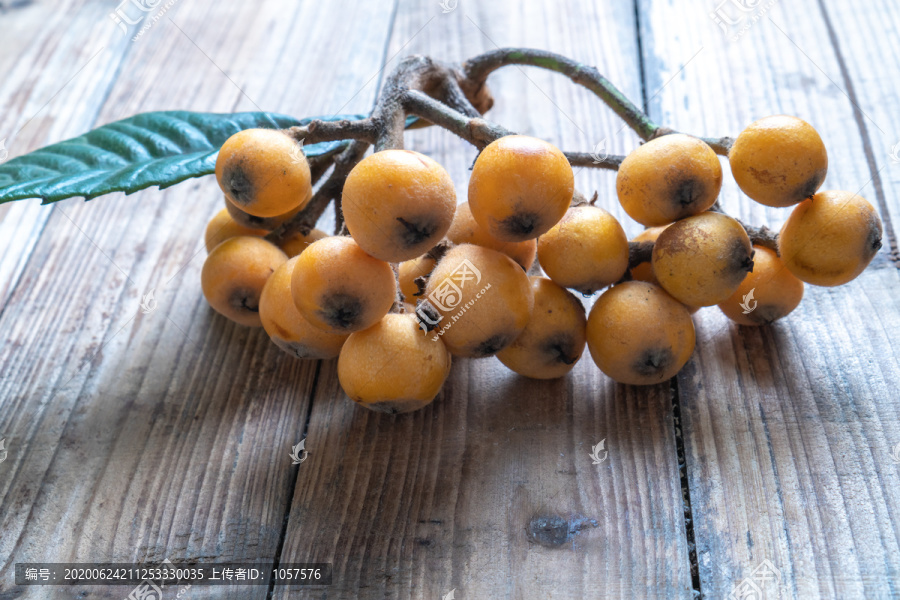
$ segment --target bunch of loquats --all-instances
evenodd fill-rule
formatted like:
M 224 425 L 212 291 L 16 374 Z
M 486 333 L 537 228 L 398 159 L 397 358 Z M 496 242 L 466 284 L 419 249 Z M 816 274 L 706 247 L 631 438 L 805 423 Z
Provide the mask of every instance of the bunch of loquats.
M 619 166 L 615 190 L 626 214 L 648 228 L 629 243 L 620 222 L 575 191 L 571 163 L 556 146 L 530 136 L 506 135 L 485 146 L 474 163 L 468 187 L 468 201 L 458 205 L 454 185 L 446 170 L 431 158 L 409 150 L 385 149 L 366 156 L 351 169 L 340 194 L 345 235 L 330 236 L 315 228 L 296 233 L 277 245 L 263 237 L 304 208 L 312 196 L 311 169 L 296 140 L 278 130 L 248 129 L 231 136 L 221 149 L 214 169 L 227 206 L 207 226 L 205 243 L 209 252 L 201 274 L 203 293 L 214 310 L 242 325 L 263 327 L 277 347 L 300 359 L 338 358 L 338 379 L 349 397 L 366 408 L 393 413 L 417 410 L 435 399 L 450 371 L 452 357 L 484 358 L 493 355 L 519 375 L 542 379 L 562 377 L 572 369 L 587 345 L 598 368 L 617 382 L 638 385 L 658 384 L 674 376 L 688 361 L 696 345 L 692 312 L 713 304 L 740 325 L 764 325 L 788 315 L 801 301 L 805 283 L 834 287 L 858 277 L 881 246 L 882 224 L 871 204 L 853 192 L 819 190 L 827 172 L 827 153 L 814 127 L 793 116 L 771 116 L 751 124 L 733 142 L 727 156 L 736 183 L 751 199 L 770 207 L 794 207 L 778 236 L 753 235 L 737 220 L 717 211 L 723 171 L 715 151 L 699 138 L 676 133 L 656 137 L 635 149 Z M 574 291 L 587 296 L 605 289 L 588 314 Z

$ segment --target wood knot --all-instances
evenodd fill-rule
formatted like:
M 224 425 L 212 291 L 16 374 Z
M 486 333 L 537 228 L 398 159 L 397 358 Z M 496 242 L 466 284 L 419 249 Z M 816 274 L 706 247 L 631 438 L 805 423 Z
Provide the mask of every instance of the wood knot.
M 558 548 L 570 541 L 580 531 L 588 527 L 598 527 L 598 522 L 594 519 L 576 518 L 569 520 L 557 515 L 537 515 L 532 518 L 527 528 L 527 533 L 530 540 L 546 547 Z

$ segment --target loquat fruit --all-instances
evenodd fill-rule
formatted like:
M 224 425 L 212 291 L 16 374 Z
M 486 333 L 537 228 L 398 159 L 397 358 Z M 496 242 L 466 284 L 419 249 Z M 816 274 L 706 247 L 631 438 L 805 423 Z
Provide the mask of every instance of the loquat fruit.
M 266 282 L 279 266 L 288 260 L 286 254 L 273 244 L 259 237 L 251 236 L 237 236 L 225 240 L 216 246 L 207 257 L 201 272 L 201 284 L 204 295 L 212 308 L 224 316 L 242 325 L 257 327 L 262 325 L 259 314 L 260 295 Z
M 371 327 L 351 334 L 341 350 L 338 362 L 338 376 L 341 386 L 349 397 L 363 407 L 377 411 L 395 414 L 413 411 L 430 404 L 437 395 L 450 372 L 452 359 L 443 342 L 423 333 L 413 315 L 389 313 Z
M 492 249 L 504 253 L 518 263 L 528 272 L 534 261 L 537 249 L 537 243 L 535 239 L 530 239 L 518 242 L 502 241 L 494 237 L 474 219 L 468 201 L 458 205 L 452 224 L 446 235 L 447 239 L 454 244 L 472 244 Z
M 299 206 L 283 214 L 270 217 L 258 217 L 245 212 L 236 206 L 225 197 L 225 203 L 226 209 L 234 221 L 245 227 L 273 231 L 300 212 L 307 202 L 305 201 Z
M 644 143 L 629 154 L 620 165 L 616 180 L 616 188 L 619 201 L 626 213 L 636 221 L 646 226 L 661 226 L 682 218 L 703 212 L 714 204 L 722 186 L 722 170 L 718 157 L 709 145 L 697 138 L 682 134 L 668 134 Z
M 547 278 L 532 276 L 530 282 L 534 298 L 534 305 L 531 317 L 525 328 L 511 344 L 497 353 L 498 359 L 510 369 L 523 376 L 538 379 L 549 379 L 561 377 L 571 371 L 583 352 L 586 341 L 586 318 L 584 306 L 573 294 Z
M 563 217 L 571 201 L 574 191 L 574 177 L 572 169 L 564 154 L 556 146 L 537 138 L 520 135 L 510 135 L 495 140 L 483 149 L 474 163 L 468 189 L 469 207 L 476 221 L 492 236 L 498 240 L 516 242 L 536 238 L 547 231 Z
M 653 273 L 651 261 L 646 261 L 638 264 L 630 269 L 630 273 L 633 280 L 643 281 L 651 283 L 658 284 L 655 274 Z M 667 226 L 659 226 L 657 227 L 651 227 L 646 229 L 632 239 L 631 242 L 655 242 L 660 234 Z
M 221 209 L 209 222 L 205 231 L 205 245 L 207 252 L 211 252 L 213 248 L 226 239 L 238 236 L 253 236 L 262 237 L 269 233 L 265 230 L 246 227 L 238 223 L 231 217 L 226 209 Z
M 271 217 L 282 215 L 303 205 L 311 199 L 311 175 L 308 162 L 298 143 L 282 131 L 271 129 L 247 129 L 234 134 L 225 141 L 218 154 L 215 171 L 218 183 L 228 199 L 246 213 L 260 217 Z
M 774 207 L 785 207 L 794 205 L 816 193 L 826 177 L 828 161 L 825 145 L 816 130 L 808 123 L 796 117 L 784 115 L 776 115 L 757 120 L 741 132 L 733 143 L 728 155 L 732 173 L 741 190 L 751 198 L 764 205 Z
M 342 195 L 342 208 L 347 229 L 363 250 L 376 258 L 389 262 L 399 262 L 412 259 L 426 252 L 444 237 L 452 222 L 456 206 L 456 194 L 452 179 L 443 167 L 432 159 L 420 153 L 407 150 L 385 150 L 368 156 L 354 167 L 346 179 Z
M 751 242 L 745 230 L 736 220 L 723 214 L 714 212 L 706 212 L 674 222 L 660 233 L 654 245 L 652 256 L 653 271 L 660 285 L 677 300 L 687 305 L 696 307 L 709 306 L 723 301 L 732 295 L 753 267 Z
M 695 347 L 695 332 L 692 320 L 686 307 L 657 286 L 646 282 L 632 281 L 619 284 L 605 291 L 596 301 L 587 320 L 587 342 L 592 358 L 601 371 L 619 383 L 638 385 L 658 384 L 671 378 L 687 363 Z
M 804 284 L 788 270 L 784 266 L 777 254 L 773 250 L 760 246 L 754 246 L 754 264 L 753 271 L 747 275 L 733 295 L 717 305 L 727 317 L 741 325 L 765 325 L 786 316 L 798 306 L 803 296 Z
M 527 325 L 533 306 L 533 295 L 528 277 L 519 265 L 503 253 L 475 245 L 465 244 L 450 249 L 431 272 L 426 288 L 425 299 L 434 307 L 442 318 L 431 335 L 442 339 L 451 353 L 458 356 L 478 358 L 493 355 L 513 342 Z
M 418 277 L 427 276 L 433 269 L 437 262 L 434 258 L 426 255 L 421 256 L 404 262 L 399 265 L 399 282 L 400 290 L 404 297 L 405 301 L 410 302 L 414 304 L 419 297 L 417 296 L 419 289 L 415 281 Z
M 365 253 L 352 238 L 345 236 L 332 236 L 313 242 L 299 255 L 292 274 L 292 295 L 296 306 L 301 315 L 313 325 L 329 332 L 346 334 L 372 326 L 380 320 L 391 308 L 397 296 L 395 277 L 390 265 Z
M 810 284 L 821 286 L 834 286 L 846 283 L 854 279 L 866 268 L 882 245 L 882 223 L 873 206 L 861 196 L 847 191 L 822 191 L 797 205 L 783 226 L 778 238 L 779 251 L 785 266 L 798 278 Z
M 607 210 L 592 206 L 577 206 L 569 208 L 562 220 L 538 239 L 538 256 L 540 264 L 547 276 L 560 286 L 574 289 L 584 294 L 591 294 L 621 279 L 628 267 L 629 249 L 627 237 L 619 222 Z
M 313 229 L 306 235 L 299 231 L 289 236 L 283 241 L 279 245 L 284 252 L 290 257 L 297 256 L 311 244 L 316 241 L 328 237 L 328 234 L 318 229 Z
M 337 357 L 348 335 L 330 333 L 311 325 L 299 312 L 294 304 L 291 290 L 293 269 L 299 257 L 295 256 L 279 266 L 266 282 L 262 290 L 259 302 L 259 315 L 262 325 L 272 341 L 281 349 L 295 357 L 303 359 L 327 359 Z

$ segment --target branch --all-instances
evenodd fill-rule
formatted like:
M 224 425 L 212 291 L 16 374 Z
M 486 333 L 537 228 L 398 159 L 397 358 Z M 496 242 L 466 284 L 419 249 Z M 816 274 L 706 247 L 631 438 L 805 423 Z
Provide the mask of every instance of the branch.
M 332 180 L 328 179 L 313 196 L 305 207 L 292 218 L 273 231 L 266 235 L 265 239 L 278 246 L 295 233 L 300 233 L 305 236 L 309 234 L 333 198 L 333 187 L 328 184 Z
M 482 113 L 470 102 L 456 78 L 448 77 L 445 81 L 441 96 L 444 103 L 451 108 L 471 118 L 477 118 L 482 116 Z
M 614 170 L 618 169 L 625 157 L 617 155 L 598 155 L 590 153 L 570 152 L 563 152 L 572 166 L 599 168 Z
M 761 246 L 773 250 L 779 257 L 778 242 L 778 233 L 773 231 L 766 226 L 756 226 L 750 225 L 735 217 L 732 217 L 743 227 L 751 241 L 752 244 Z M 727 215 L 717 200 L 708 210 L 712 212 L 716 212 Z
M 460 112 L 417 90 L 408 90 L 402 96 L 403 106 L 409 113 L 427 120 L 447 130 L 474 145 L 480 150 L 495 140 L 513 133 L 480 117 L 471 118 Z
M 349 144 L 348 142 L 325 154 L 308 158 L 311 174 L 311 182 L 314 186 L 328 170 L 332 165 L 336 155 L 345 150 Z
M 490 73 L 504 66 L 515 65 L 533 66 L 556 72 L 565 75 L 575 83 L 584 87 L 599 97 L 645 141 L 670 133 L 676 133 L 672 129 L 661 127 L 633 103 L 595 68 L 552 52 L 523 48 L 504 48 L 488 52 L 470 59 L 463 64 L 463 70 L 476 88 L 483 85 Z M 719 138 L 700 138 L 714 149 L 717 154 L 727 156 L 734 139 L 729 137 Z
M 342 209 L 342 198 L 339 197 L 334 199 L 333 207 L 334 211 L 334 235 L 340 235 L 344 227 L 344 219 Z
M 481 117 L 472 118 L 416 90 L 407 90 L 403 96 L 403 105 L 409 113 L 427 120 L 447 130 L 475 146 L 480 150 L 497 139 L 514 133 Z M 617 170 L 624 157 L 620 156 L 598 156 L 587 153 L 565 152 L 566 156 L 572 166 L 593 167 Z
M 736 219 L 744 228 L 753 244 L 767 248 L 773 251 L 780 257 L 780 253 L 778 247 L 778 234 L 764 225 L 759 227 L 746 224 L 740 220 Z
M 698 138 L 712 148 L 715 153 L 719 155 L 727 156 L 734 142 L 734 138 L 726 136 L 721 138 L 699 137 Z M 662 136 L 676 133 L 680 133 L 673 129 L 666 127 L 659 127 L 650 139 L 655 139 Z
M 719 155 L 727 156 L 734 142 L 734 138 L 725 136 L 720 138 L 699 138 L 708 145 Z
M 652 253 L 654 246 L 654 242 L 650 241 L 643 242 L 629 242 L 629 253 L 628 270 L 632 269 L 640 264 L 651 261 L 652 257 Z
M 438 91 L 444 89 L 446 81 L 452 76 L 449 68 L 425 56 L 415 55 L 402 60 L 386 79 L 371 118 L 376 123 L 378 130 L 375 142 L 375 151 L 391 148 L 403 148 L 403 135 L 406 116 L 402 100 L 403 94 L 409 90 L 416 89 L 432 97 Z
M 391 313 L 397 313 L 402 314 L 406 312 L 404 305 L 405 298 L 402 292 L 400 283 L 399 264 L 397 263 L 390 263 L 396 284 L 396 295 L 395 300 L 390 310 Z
M 483 85 L 490 73 L 504 66 L 513 65 L 535 66 L 563 74 L 576 83 L 586 88 L 599 97 L 637 133 L 644 140 L 650 139 L 659 127 L 593 66 L 589 66 L 552 52 L 522 48 L 504 48 L 488 52 L 465 61 L 463 69 L 468 79 L 477 85 Z
M 375 122 L 370 118 L 358 120 L 343 120 L 335 121 L 313 120 L 305 126 L 295 126 L 282 130 L 295 140 L 307 144 L 352 139 L 366 141 L 373 144 L 377 136 L 377 127 Z

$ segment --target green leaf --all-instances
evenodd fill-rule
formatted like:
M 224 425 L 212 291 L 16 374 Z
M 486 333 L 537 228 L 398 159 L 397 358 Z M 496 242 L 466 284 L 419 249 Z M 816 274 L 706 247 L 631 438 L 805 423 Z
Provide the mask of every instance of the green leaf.
M 71 197 L 83 197 L 87 200 L 119 190 L 128 194 L 153 186 L 163 189 L 187 179 L 214 173 L 215 161 L 219 148 L 233 133 L 250 128 L 284 128 L 308 123 L 315 118 L 298 119 L 274 113 L 254 112 L 228 114 L 165 111 L 138 114 L 130 118 L 107 124 L 79 137 L 41 148 L 0 165 L 0 203 L 29 198 L 41 198 L 43 205 Z M 348 142 L 336 141 L 304 146 L 304 153 L 309 157 L 336 151 Z M 359 119 L 365 115 L 338 115 L 316 118 L 324 120 Z

